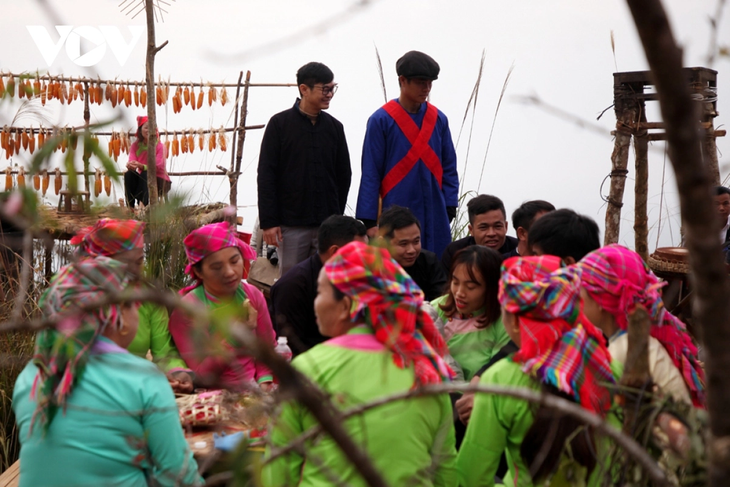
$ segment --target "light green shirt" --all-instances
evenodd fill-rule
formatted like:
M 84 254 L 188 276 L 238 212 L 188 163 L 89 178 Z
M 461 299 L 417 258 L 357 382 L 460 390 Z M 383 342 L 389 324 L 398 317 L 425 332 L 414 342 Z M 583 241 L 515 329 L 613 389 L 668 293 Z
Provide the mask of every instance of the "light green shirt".
M 440 306 L 446 299 L 446 295 L 434 300 L 431 304 L 438 314 L 439 321 L 436 325 L 442 333 L 446 341 L 450 354 L 462 369 L 465 381 L 470 381 L 477 372 L 493 358 L 510 340 L 505 330 L 500 317 L 494 322 L 484 327 L 478 322 L 478 318 L 483 314 L 484 310 L 477 311 L 471 318 L 447 317 Z
M 460 485 L 473 487 L 484 486 L 490 487 L 495 485 L 494 478 L 503 452 L 507 455 L 508 471 L 503 484 L 510 487 L 532 487 L 533 483 L 529 472 L 529 468 L 521 456 L 520 449 L 526 435 L 533 423 L 537 406 L 527 401 L 503 395 L 487 394 L 476 394 L 473 409 L 465 437 L 458 454 L 457 465 Z M 510 356 L 497 362 L 484 373 L 480 380 L 480 385 L 500 385 L 537 391 L 541 388 L 539 382 L 522 371 L 520 364 L 514 363 Z M 553 487 L 577 485 L 568 481 L 567 477 L 576 476 L 585 480 L 586 469 L 564 456 L 561 466 L 545 485 Z M 596 435 L 600 458 L 586 485 L 596 487 L 600 486 L 605 474 L 601 467 L 605 462 L 610 445 L 606 438 Z M 608 421 L 620 429 L 620 424 L 613 414 L 609 414 Z M 616 375 L 615 365 L 612 363 L 612 369 Z
M 139 309 L 139 326 L 134 339 L 128 348 L 130 352 L 145 359 L 149 350 L 152 355 L 153 361 L 165 371 L 175 368 L 188 368 L 185 362 L 181 359 L 170 334 L 168 326 L 169 320 L 167 310 L 163 307 L 151 302 L 144 302 Z
M 387 404 L 348 419 L 345 423 L 346 430 L 356 443 L 364 449 L 388 484 L 392 486 L 456 486 L 454 430 L 451 405 L 447 393 L 439 396 L 421 397 Z M 392 354 L 377 341 L 368 327 L 357 327 L 345 335 L 325 342 L 296 357 L 291 364 L 334 398 L 336 406 L 343 410 L 386 396 L 412 389 L 415 376 L 412 368 L 400 369 L 393 363 Z M 262 477 L 264 486 L 321 486 L 334 485 L 329 476 L 333 474 L 347 486 L 366 486 L 363 479 L 329 436 L 322 436 L 305 444 L 306 457 L 294 452 L 279 458 L 265 467 Z M 270 440 L 274 446 L 282 446 L 317 424 L 313 416 L 302 405 L 286 403 L 270 429 Z

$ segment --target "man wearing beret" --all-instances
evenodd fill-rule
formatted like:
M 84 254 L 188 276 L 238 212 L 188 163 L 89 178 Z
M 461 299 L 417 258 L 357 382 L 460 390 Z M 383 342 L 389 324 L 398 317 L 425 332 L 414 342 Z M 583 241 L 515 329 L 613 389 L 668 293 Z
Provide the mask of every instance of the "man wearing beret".
M 395 205 L 409 208 L 422 224 L 422 246 L 440 256 L 451 240 L 450 222 L 455 216 L 458 203 L 458 178 L 455 152 L 446 116 L 427 101 L 433 81 L 437 79 L 440 69 L 436 61 L 422 52 L 409 51 L 396 62 L 400 93 L 399 97 L 386 103 L 369 118 L 362 153 L 362 174 L 355 216 L 366 224 L 370 236 L 376 235 L 379 212 Z M 382 208 L 378 203 L 382 198 Z

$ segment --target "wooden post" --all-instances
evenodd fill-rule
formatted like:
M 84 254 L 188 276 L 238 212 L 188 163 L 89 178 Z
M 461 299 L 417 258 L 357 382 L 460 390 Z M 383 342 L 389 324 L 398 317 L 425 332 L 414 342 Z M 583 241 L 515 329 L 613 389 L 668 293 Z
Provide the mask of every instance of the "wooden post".
M 89 129 L 90 119 L 89 96 L 89 89 L 88 82 L 84 80 L 84 113 L 83 111 L 84 122 L 85 138 L 91 136 Z M 85 184 L 84 189 L 91 194 L 90 183 L 90 178 L 89 174 L 90 170 L 90 155 L 84 149 L 83 154 L 84 182 Z
M 634 136 L 635 160 L 635 206 L 634 210 L 635 214 L 634 225 L 635 250 L 642 258 L 646 262 L 648 259 L 648 217 L 647 213 L 648 183 L 648 131 L 645 129 L 640 129 Z M 642 101 L 639 106 L 640 110 L 640 122 L 646 122 L 646 116 L 644 102 Z
M 53 253 L 52 253 L 55 241 L 51 239 L 44 240 L 44 265 L 45 277 L 46 281 L 50 282 L 51 278 L 53 277 L 52 266 Z
M 232 146 L 230 169 L 228 172 L 229 183 L 230 187 L 229 192 L 229 205 L 237 209 L 237 175 L 234 176 L 235 164 L 237 150 L 237 129 L 232 132 L 231 148 Z M 238 100 L 240 93 L 243 71 L 240 71 L 236 91 L 234 121 L 233 126 L 237 128 L 238 124 L 239 111 Z M 227 216 L 227 219 L 231 225 L 235 225 L 237 222 L 237 210 L 236 213 Z
M 147 31 L 148 37 L 146 59 L 146 79 L 147 101 L 148 131 L 147 171 L 149 202 L 151 206 L 158 203 L 158 195 L 156 165 L 156 150 L 158 139 L 157 135 L 156 112 L 156 97 L 154 75 L 154 64 L 156 53 L 167 44 L 167 40 L 160 47 L 156 47 L 154 16 L 154 9 L 155 5 L 153 0 L 145 0 Z
M 245 128 L 247 116 L 247 105 L 250 82 L 251 72 L 247 70 L 244 88 L 243 99 L 241 105 L 239 131 L 236 148 L 235 167 L 229 172 L 230 188 L 230 198 L 231 204 L 237 209 L 237 185 L 240 173 L 246 132 Z M 232 219 L 236 221 L 235 214 Z
M 617 117 L 617 128 L 615 132 L 615 139 L 614 150 L 611 157 L 612 166 L 610 190 L 606 214 L 605 226 L 604 245 L 619 242 L 620 221 L 627 170 L 631 131 L 628 127 L 632 126 L 636 119 L 637 111 L 634 106 L 626 106 L 622 102 L 616 109 Z

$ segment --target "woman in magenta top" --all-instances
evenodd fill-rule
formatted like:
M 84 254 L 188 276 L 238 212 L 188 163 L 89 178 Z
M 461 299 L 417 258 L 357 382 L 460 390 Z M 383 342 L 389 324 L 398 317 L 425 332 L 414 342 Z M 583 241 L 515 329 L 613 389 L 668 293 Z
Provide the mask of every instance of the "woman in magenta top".
M 134 208 L 137 202 L 147 205 L 149 204 L 149 197 L 147 183 L 147 155 L 149 130 L 147 116 L 138 116 L 137 121 L 137 138 L 130 148 L 129 159 L 124 177 L 126 198 L 129 207 Z M 171 181 L 166 169 L 166 151 L 164 145 L 160 142 L 158 136 L 158 140 L 155 153 L 157 186 L 160 197 L 166 197 L 171 187 Z
M 217 223 L 204 226 L 192 232 L 183 240 L 189 262 L 186 271 L 196 282 L 180 291 L 184 301 L 198 307 L 202 305 L 225 316 L 226 322 L 234 326 L 239 323 L 250 328 L 261 340 L 275 346 L 275 333 L 272 326 L 265 299 L 259 290 L 243 281 L 244 259 L 252 259 L 256 255 L 249 246 L 237 238 L 232 228 L 226 223 Z M 246 355 L 242 355 L 228 328 L 198 325 L 180 309 L 176 309 L 170 317 L 169 328 L 181 356 L 196 375 L 195 382 L 207 385 L 223 386 L 229 389 L 240 391 L 258 385 L 266 391 L 270 386 L 273 378 L 271 371 L 263 364 Z

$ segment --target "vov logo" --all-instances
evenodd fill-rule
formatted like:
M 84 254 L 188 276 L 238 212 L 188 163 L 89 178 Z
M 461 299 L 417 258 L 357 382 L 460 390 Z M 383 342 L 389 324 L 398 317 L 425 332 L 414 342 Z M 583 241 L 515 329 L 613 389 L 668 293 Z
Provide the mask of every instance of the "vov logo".
M 143 26 L 132 25 L 128 26 L 132 38 L 127 42 L 117 26 L 101 26 L 97 27 L 81 26 L 59 25 L 55 27 L 59 37 L 58 41 L 53 40 L 44 26 L 27 26 L 28 31 L 48 66 L 52 65 L 65 43 L 66 52 L 71 61 L 77 65 L 86 67 L 95 65 L 103 59 L 107 52 L 107 46 L 117 59 L 120 65 L 124 65 L 143 32 Z M 82 39 L 93 46 L 88 52 L 82 53 L 81 49 Z

